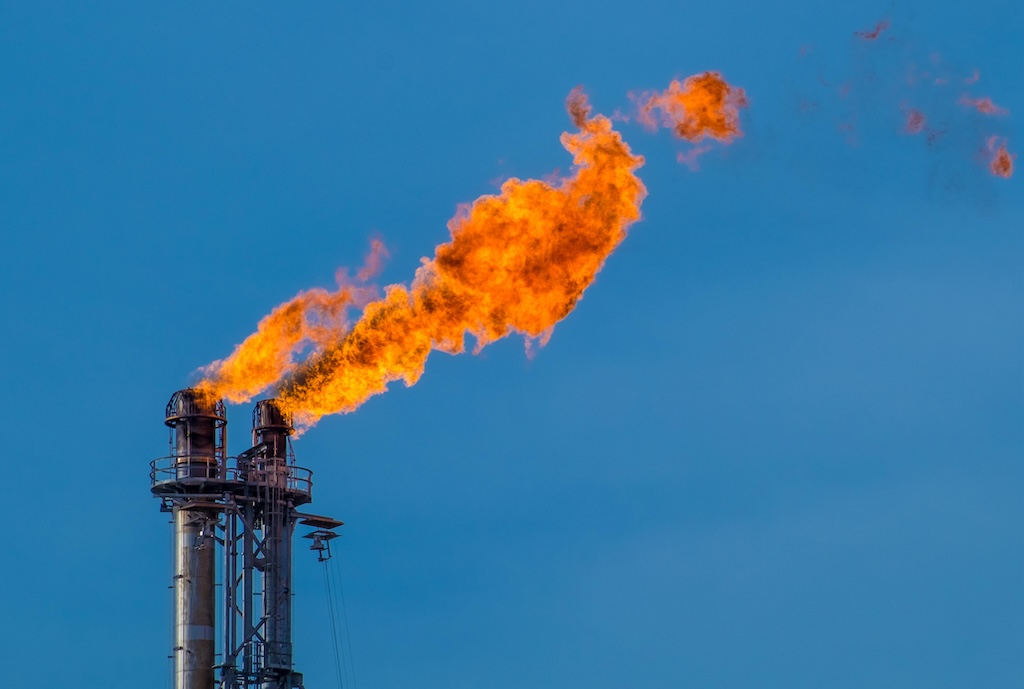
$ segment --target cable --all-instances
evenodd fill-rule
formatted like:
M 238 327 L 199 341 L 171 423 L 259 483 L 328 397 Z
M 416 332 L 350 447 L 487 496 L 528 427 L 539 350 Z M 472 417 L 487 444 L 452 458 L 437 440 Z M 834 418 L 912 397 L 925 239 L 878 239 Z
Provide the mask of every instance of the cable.
M 348 645 L 349 666 L 351 673 L 352 685 L 353 689 L 357 688 L 354 658 L 351 643 L 351 635 L 348 622 L 346 605 L 343 586 L 341 580 L 340 574 L 337 570 L 337 565 L 334 565 L 342 607 L 342 618 L 344 623 L 345 633 L 344 640 Z
M 334 601 L 327 562 L 328 561 L 324 561 L 324 579 L 333 644 L 335 667 L 338 684 L 339 689 L 344 689 L 342 662 L 340 655 L 340 648 L 338 639 Z

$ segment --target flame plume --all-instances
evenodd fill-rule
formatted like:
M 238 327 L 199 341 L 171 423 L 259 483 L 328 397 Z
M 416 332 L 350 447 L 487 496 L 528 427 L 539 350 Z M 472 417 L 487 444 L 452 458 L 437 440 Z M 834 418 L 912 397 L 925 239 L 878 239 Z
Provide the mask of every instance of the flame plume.
M 393 285 L 386 288 L 384 298 L 366 303 L 360 319 L 351 327 L 345 320 L 346 309 L 360 301 L 357 288 L 343 284 L 336 293 L 313 289 L 276 308 L 228 358 L 206 367 L 199 387 L 209 394 L 240 403 L 274 385 L 284 411 L 292 414 L 299 429 L 308 428 L 326 414 L 351 412 L 397 379 L 412 386 L 422 374 L 427 357 L 433 349 L 453 354 L 465 351 L 465 334 L 474 336 L 477 350 L 514 332 L 543 345 L 558 322 L 570 313 L 634 221 L 638 220 L 646 189 L 634 171 L 643 164 L 603 115 L 591 115 L 585 95 L 576 88 L 566 102 L 578 132 L 562 134 L 561 143 L 574 157 L 574 175 L 552 182 L 511 179 L 503 184 L 500 195 L 484 196 L 461 208 L 449 224 L 451 241 L 437 247 L 434 259 L 424 259 L 411 286 Z M 294 355 L 312 344 L 312 354 L 301 363 L 293 363 Z
M 233 402 L 245 402 L 277 382 L 292 367 L 295 354 L 308 345 L 321 349 L 336 340 L 339 333 L 347 329 L 346 313 L 350 307 L 366 304 L 374 297 L 372 290 L 355 284 L 364 282 L 378 272 L 387 253 L 382 242 L 374 240 L 364 266 L 358 272 L 354 283 L 343 269 L 338 271 L 339 290 L 332 292 L 319 288 L 301 292 L 291 300 L 275 308 L 259 322 L 256 332 L 245 339 L 227 359 L 217 361 L 202 369 L 206 376 L 198 387 L 216 398 L 224 397 Z
M 335 292 L 319 289 L 301 292 L 291 300 L 273 309 L 271 313 L 260 321 L 256 332 L 245 339 L 228 358 L 211 364 L 203 369 L 207 376 L 197 387 L 215 398 L 224 398 L 236 403 L 247 401 L 278 381 L 284 373 L 292 368 L 295 353 L 307 344 L 325 346 L 335 338 L 334 332 L 343 328 L 345 311 L 354 301 L 350 288 L 342 288 Z

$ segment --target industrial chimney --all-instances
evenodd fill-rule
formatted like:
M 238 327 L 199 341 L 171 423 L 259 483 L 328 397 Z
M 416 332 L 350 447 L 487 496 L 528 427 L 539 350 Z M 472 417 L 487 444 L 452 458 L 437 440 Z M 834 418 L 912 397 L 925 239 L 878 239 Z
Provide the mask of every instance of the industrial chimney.
M 233 458 L 226 455 L 227 419 L 223 402 L 207 399 L 195 388 L 175 392 L 166 408 L 165 423 L 171 430 L 170 455 L 151 462 L 151 491 L 162 500 L 162 509 L 173 514 L 174 534 L 174 678 L 173 689 L 257 689 L 301 689 L 303 679 L 293 668 L 291 588 L 292 537 L 297 523 L 316 529 L 308 535 L 323 560 L 324 548 L 317 546 L 333 539 L 340 520 L 298 512 L 296 508 L 311 502 L 311 471 L 295 465 L 290 438 L 294 431 L 290 421 L 273 399 L 258 402 L 253 412 L 252 447 Z M 216 593 L 218 550 L 222 593 L 219 602 Z
M 159 487 L 181 493 L 180 498 L 166 502 L 173 516 L 174 532 L 174 565 L 173 586 L 175 603 L 174 636 L 174 689 L 213 689 L 215 650 L 215 541 L 213 535 L 220 507 L 206 495 L 216 487 L 213 482 L 223 474 L 226 420 L 223 402 L 204 402 L 193 389 L 175 392 L 166 406 L 165 423 L 171 428 L 169 472 Z M 156 482 L 152 489 L 158 493 Z

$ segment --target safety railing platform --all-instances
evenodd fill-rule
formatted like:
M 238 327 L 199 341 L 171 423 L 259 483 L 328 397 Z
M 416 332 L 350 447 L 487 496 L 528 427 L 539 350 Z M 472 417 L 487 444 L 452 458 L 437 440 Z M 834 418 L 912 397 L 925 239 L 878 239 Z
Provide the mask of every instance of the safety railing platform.
M 184 493 L 243 493 L 253 489 L 279 489 L 292 499 L 300 498 L 303 503 L 311 500 L 312 482 L 312 472 L 308 469 L 291 464 L 280 458 L 254 458 L 242 460 L 236 457 L 228 457 L 224 466 L 214 456 L 202 456 L 191 455 L 161 457 L 150 462 L 151 492 L 160 495 L 170 495 Z

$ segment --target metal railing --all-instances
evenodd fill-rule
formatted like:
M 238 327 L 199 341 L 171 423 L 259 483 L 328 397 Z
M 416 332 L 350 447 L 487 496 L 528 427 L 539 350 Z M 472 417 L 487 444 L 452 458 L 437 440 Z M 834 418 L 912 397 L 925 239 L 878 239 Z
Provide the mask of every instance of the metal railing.
M 176 456 L 172 455 L 155 459 L 150 464 L 150 481 L 153 488 L 170 487 L 174 484 L 185 486 L 212 483 L 277 488 L 310 496 L 312 488 L 312 470 L 286 463 L 279 459 L 268 460 L 257 458 L 239 462 L 237 457 L 227 457 L 227 466 L 222 466 L 214 456 Z
M 155 486 L 168 483 L 181 482 L 195 483 L 221 479 L 223 469 L 217 457 L 212 455 L 208 456 L 190 455 L 186 456 L 170 456 L 158 458 L 150 463 L 151 469 L 150 473 L 151 485 Z
M 281 488 L 291 492 L 296 492 L 310 495 L 312 487 L 312 472 L 308 469 L 289 464 L 280 459 L 273 459 L 269 460 L 257 459 L 241 461 L 234 457 L 228 459 L 227 480 L 253 486 L 276 488 Z

